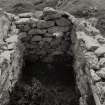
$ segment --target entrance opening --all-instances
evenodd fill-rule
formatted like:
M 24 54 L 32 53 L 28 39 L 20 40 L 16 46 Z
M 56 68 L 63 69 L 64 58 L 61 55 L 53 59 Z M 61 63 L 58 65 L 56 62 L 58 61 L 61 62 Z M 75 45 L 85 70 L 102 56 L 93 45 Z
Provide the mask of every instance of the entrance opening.
M 58 56 L 54 56 L 54 61 L 51 63 L 45 63 L 40 61 L 34 62 L 27 60 L 24 61 L 25 65 L 23 66 L 21 78 L 20 79 L 13 90 L 11 94 L 11 97 L 9 105 L 79 105 L 79 94 L 77 94 L 76 87 L 75 78 L 75 74 L 73 68 L 73 57 L 69 55 L 56 55 Z

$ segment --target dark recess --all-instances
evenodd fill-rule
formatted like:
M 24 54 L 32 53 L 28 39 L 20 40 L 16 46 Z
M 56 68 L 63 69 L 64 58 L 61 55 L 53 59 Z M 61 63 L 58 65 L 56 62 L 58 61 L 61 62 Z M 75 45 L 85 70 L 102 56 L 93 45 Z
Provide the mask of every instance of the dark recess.
M 51 63 L 50 64 L 41 62 L 41 61 L 34 62 L 30 62 L 29 60 L 24 61 L 25 63 L 24 67 L 23 65 L 22 74 L 20 80 L 17 82 L 15 87 L 10 95 L 10 103 L 7 105 L 79 105 L 79 100 L 80 94 L 76 86 L 75 78 L 75 74 L 72 66 L 73 64 L 73 57 L 69 55 L 57 55 L 59 56 L 54 56 L 54 61 Z

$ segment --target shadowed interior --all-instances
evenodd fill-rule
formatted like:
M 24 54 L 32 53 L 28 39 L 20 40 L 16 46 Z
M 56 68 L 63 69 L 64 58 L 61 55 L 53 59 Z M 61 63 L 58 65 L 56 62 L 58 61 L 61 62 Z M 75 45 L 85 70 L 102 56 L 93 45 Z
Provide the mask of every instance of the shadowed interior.
M 28 60 L 24 60 L 24 63 L 20 80 L 18 82 L 13 90 L 13 91 L 11 94 L 11 99 L 9 105 L 15 105 L 13 104 L 20 105 L 79 105 L 79 99 L 80 95 L 78 90 L 77 90 L 75 78 L 75 74 L 73 68 L 73 57 L 65 54 L 66 55 L 60 55 L 54 56 L 54 61 L 51 63 L 45 63 L 40 61 L 34 62 Z M 32 91 L 31 95 L 28 91 Z M 25 101 L 23 100 L 29 100 L 27 101 L 23 102 Z M 33 101 L 33 97 L 34 95 L 34 99 Z M 24 92 L 26 91 L 29 93 Z M 20 93 L 19 94 L 19 95 L 16 94 Z M 35 91 L 36 89 L 37 91 Z M 36 94 L 36 98 L 35 96 Z M 37 89 L 38 87 L 38 90 Z M 24 103 L 26 104 L 23 104 Z

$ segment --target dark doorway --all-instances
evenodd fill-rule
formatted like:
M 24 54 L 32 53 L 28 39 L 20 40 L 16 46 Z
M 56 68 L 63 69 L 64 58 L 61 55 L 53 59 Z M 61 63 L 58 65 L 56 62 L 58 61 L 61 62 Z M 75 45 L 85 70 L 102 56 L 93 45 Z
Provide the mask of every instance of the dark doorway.
M 59 56 L 54 56 L 54 61 L 51 63 L 45 63 L 40 61 L 34 62 L 32 62 L 28 60 L 24 60 L 24 65 L 22 70 L 22 74 L 20 79 L 13 90 L 12 94 L 11 92 L 11 97 L 10 104 L 8 105 L 79 105 L 79 91 L 77 94 L 75 75 L 75 73 L 73 69 L 73 57 L 68 55 L 57 55 Z M 18 94 L 20 95 L 17 95 Z

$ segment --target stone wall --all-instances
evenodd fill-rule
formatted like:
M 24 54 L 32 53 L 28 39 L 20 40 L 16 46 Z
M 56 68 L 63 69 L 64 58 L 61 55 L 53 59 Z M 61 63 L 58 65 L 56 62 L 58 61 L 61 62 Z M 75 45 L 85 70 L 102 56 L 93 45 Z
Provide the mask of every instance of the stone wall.
M 104 80 L 104 65 L 105 59 L 104 61 L 105 47 L 104 49 L 105 43 L 105 38 L 101 34 L 99 30 L 94 27 L 95 23 L 97 22 L 95 18 L 94 19 L 86 20 L 83 19 L 78 25 L 76 33 L 77 38 L 79 42 L 79 46 L 81 50 L 82 54 L 83 55 L 78 58 L 78 55 L 80 55 L 79 53 L 76 57 L 76 58 L 78 62 L 80 61 L 81 62 L 80 64 L 77 64 L 82 68 L 81 63 L 83 64 L 84 64 L 84 60 L 85 61 L 85 65 L 83 69 L 85 70 L 83 70 L 81 69 L 79 73 L 80 84 L 82 84 L 83 90 L 81 87 L 81 85 L 78 85 L 82 90 L 81 92 L 83 97 L 82 98 L 81 100 L 85 100 L 90 101 L 86 94 L 88 92 L 90 87 L 91 92 L 90 93 L 92 92 L 95 100 L 96 105 L 104 105 L 105 103 L 105 98 L 104 93 L 105 95 L 104 85 L 105 81 Z M 84 84 L 86 84 L 85 78 L 86 80 L 86 77 L 88 81 L 87 82 L 89 84 L 89 88 L 85 85 L 84 87 Z M 81 59 L 79 58 L 84 59 L 83 62 L 82 61 L 78 59 Z M 85 104 L 87 105 L 86 103 L 82 103 L 85 105 Z M 90 22 L 91 20 L 91 24 Z M 77 65 L 77 69 L 78 67 Z
M 16 26 L 19 30 L 19 38 L 24 45 L 25 46 L 24 57 L 24 58 L 32 61 L 36 61 L 40 59 L 40 61 L 45 62 L 49 62 L 49 63 L 53 61 L 55 55 L 61 55 L 65 54 L 70 55 L 71 37 L 71 31 L 73 27 L 71 20 L 69 20 L 67 15 L 61 14 L 58 12 L 50 8 L 45 8 L 43 12 L 43 14 L 39 19 L 35 19 L 35 18 L 31 16 L 29 17 L 21 16 L 26 14 L 22 14 L 18 17 L 20 18 L 15 22 Z
M 21 56 L 22 52 L 20 52 L 20 47 L 18 47 L 20 44 L 19 40 L 18 42 L 17 29 L 16 31 L 14 25 L 11 21 L 7 15 L 3 13 L 1 17 L 0 18 L 0 28 L 1 26 L 0 33 L 0 105 L 2 105 L 9 101 L 8 98 L 9 100 L 9 90 L 10 92 L 12 88 L 18 79 L 20 71 L 22 64 L 21 66 L 22 62 L 22 58 Z
M 104 65 L 105 61 L 105 49 L 104 51 L 105 45 L 105 39 L 101 34 L 99 30 L 95 28 L 95 24 L 98 20 L 94 18 L 86 20 L 87 19 L 78 19 L 67 13 L 63 11 L 58 11 L 48 7 L 43 10 L 43 11 L 39 17 L 37 18 L 34 17 L 34 13 L 30 13 L 20 14 L 17 16 L 15 16 L 11 14 L 6 13 L 6 14 L 9 18 L 12 24 L 11 29 L 8 34 L 4 39 L 4 43 L 6 47 L 5 46 L 1 44 L 3 48 L 2 52 L 0 52 L 0 55 L 2 59 L 0 64 L 1 64 L 2 71 L 1 69 L 1 75 L 0 80 L 2 84 L 0 86 L 1 90 L 0 91 L 0 95 L 2 99 L 9 99 L 5 97 L 3 97 L 3 94 L 8 91 L 10 85 L 10 89 L 19 77 L 18 75 L 21 71 L 22 62 L 23 58 L 27 59 L 33 62 L 39 60 L 43 62 L 53 62 L 54 56 L 59 55 L 64 55 L 62 54 L 70 55 L 74 56 L 75 59 L 74 64 L 74 70 L 76 74 L 76 80 L 77 86 L 81 94 L 80 99 L 80 105 L 104 105 L 105 99 L 104 93 L 105 93 L 104 85 L 105 83 L 104 78 L 105 80 L 105 69 Z M 1 100 L 1 105 L 2 105 L 2 102 L 6 102 Z M 13 83 L 11 85 L 11 79 Z M 72 47 L 72 52 L 71 50 Z M 6 87 L 6 91 L 5 90 Z

